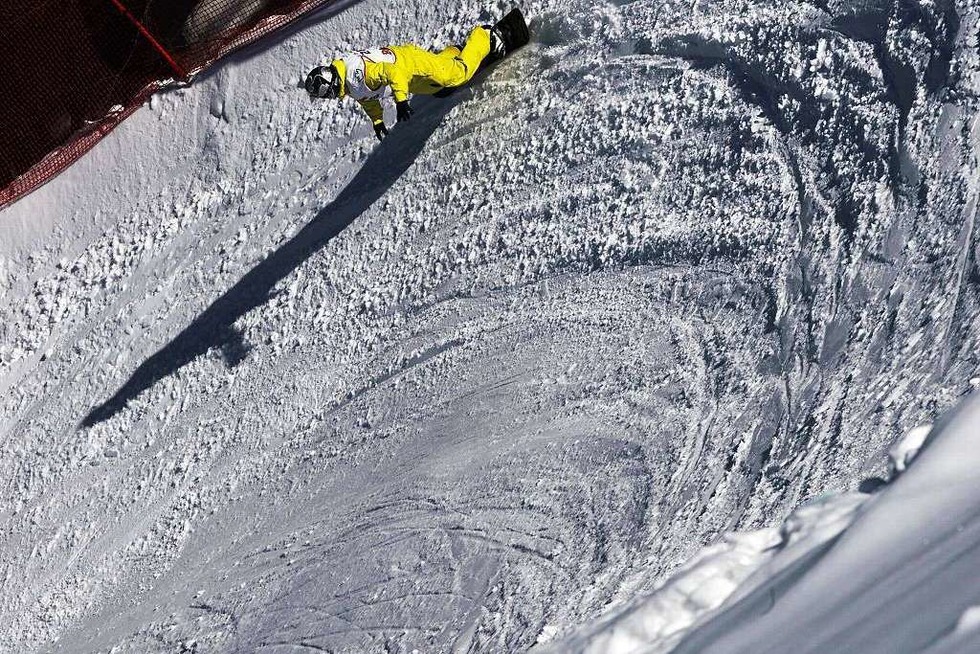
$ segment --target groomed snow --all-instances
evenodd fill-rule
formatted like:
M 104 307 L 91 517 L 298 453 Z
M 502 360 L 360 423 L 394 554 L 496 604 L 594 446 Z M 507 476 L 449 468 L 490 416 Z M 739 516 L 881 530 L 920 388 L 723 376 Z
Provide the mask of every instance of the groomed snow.
M 685 647 L 759 644 L 774 621 L 814 629 L 795 611 L 794 586 L 779 587 L 785 608 L 754 620 L 725 621 L 745 593 L 780 579 L 764 570 L 849 525 L 856 510 L 886 505 L 938 445 L 873 500 L 867 500 L 898 437 L 935 420 L 978 382 L 976 242 L 978 103 L 977 6 L 965 3 L 841 4 L 555 0 L 523 3 L 535 34 L 532 44 L 447 100 L 415 99 L 416 116 L 378 146 L 366 120 L 352 104 L 312 104 L 296 86 L 311 63 L 342 50 L 409 40 L 433 46 L 451 42 L 509 7 L 504 3 L 365 0 L 325 10 L 263 47 L 242 54 L 185 89 L 160 94 L 63 176 L 0 214 L 0 642 L 2 652 L 348 651 L 520 651 L 593 633 L 576 629 L 604 614 L 607 625 L 629 625 L 633 597 L 661 603 L 630 635 Z M 949 652 L 978 619 L 957 605 L 959 628 L 939 644 Z M 819 560 L 837 576 L 854 569 L 827 556 Z M 801 530 L 796 542 L 776 527 L 788 519 Z M 834 584 L 818 589 L 838 612 Z M 858 533 L 872 508 L 839 538 Z

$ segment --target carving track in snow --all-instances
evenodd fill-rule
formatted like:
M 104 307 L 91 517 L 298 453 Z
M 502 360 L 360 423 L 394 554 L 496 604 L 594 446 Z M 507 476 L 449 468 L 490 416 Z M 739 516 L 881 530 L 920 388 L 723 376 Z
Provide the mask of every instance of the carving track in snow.
M 405 39 L 444 44 L 489 15 L 479 3 L 359 3 L 262 52 L 244 55 L 186 90 L 160 96 L 64 177 L 0 215 L 6 231 L 0 328 L 0 463 L 6 471 L 0 508 L 0 647 L 15 651 L 333 650 L 520 650 L 655 584 L 722 531 L 771 525 L 808 496 L 849 487 L 877 471 L 878 455 L 897 435 L 955 401 L 976 370 L 975 169 L 975 10 L 964 6 L 838 5 L 571 1 L 528 3 L 536 40 L 446 103 L 418 101 L 417 117 L 377 148 L 362 116 L 349 105 L 312 105 L 295 89 L 299 72 L 326 52 Z

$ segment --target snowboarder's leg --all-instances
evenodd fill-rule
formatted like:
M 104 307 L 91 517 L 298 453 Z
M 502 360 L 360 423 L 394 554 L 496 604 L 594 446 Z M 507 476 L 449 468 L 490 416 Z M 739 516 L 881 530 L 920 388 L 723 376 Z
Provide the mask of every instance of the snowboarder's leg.
M 450 55 L 455 48 L 448 48 L 438 55 L 440 61 L 439 65 L 433 67 L 431 75 L 432 81 L 444 87 L 454 87 L 462 85 L 470 80 L 479 68 L 480 64 L 490 51 L 490 36 L 488 31 L 481 27 L 475 27 L 470 33 L 463 49 L 456 54 Z
M 466 82 L 475 74 L 481 63 L 490 51 L 490 34 L 485 28 L 477 26 L 471 31 L 464 47 L 457 59 L 461 60 L 467 69 L 466 79 L 461 84 Z

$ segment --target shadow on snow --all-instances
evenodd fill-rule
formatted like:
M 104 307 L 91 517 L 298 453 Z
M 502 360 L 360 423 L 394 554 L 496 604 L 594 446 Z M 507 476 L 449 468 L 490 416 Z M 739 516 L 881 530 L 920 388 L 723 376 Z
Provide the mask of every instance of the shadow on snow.
M 397 127 L 385 141 L 376 147 L 357 174 L 330 204 L 321 210 L 301 231 L 252 269 L 170 342 L 139 366 L 125 384 L 109 399 L 90 410 L 80 424 L 89 427 L 109 419 L 123 409 L 133 399 L 159 381 L 213 348 L 219 348 L 229 365 L 235 365 L 247 355 L 248 349 L 234 323 L 247 312 L 266 303 L 273 295 L 274 287 L 353 222 L 386 192 L 412 164 L 445 115 L 469 93 L 463 92 L 442 100 L 417 99 L 417 113 L 410 122 Z

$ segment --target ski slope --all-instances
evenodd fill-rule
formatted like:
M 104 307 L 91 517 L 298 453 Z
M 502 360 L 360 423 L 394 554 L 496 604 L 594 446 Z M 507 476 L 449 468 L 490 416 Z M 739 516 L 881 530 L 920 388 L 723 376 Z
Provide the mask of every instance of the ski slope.
M 794 511 L 780 527 L 729 536 L 704 551 L 661 588 L 580 629 L 540 652 L 787 652 L 928 652 L 932 654 L 976 651 L 980 643 L 977 591 L 974 574 L 978 564 L 977 490 L 974 481 L 978 464 L 977 443 L 980 438 L 980 402 L 975 399 L 934 426 L 925 424 L 911 431 L 889 452 L 892 464 L 888 484 L 872 495 L 857 493 L 824 496 Z
M 64 175 L 0 214 L 0 531 L 0 652 L 355 652 L 581 650 L 628 630 L 623 651 L 754 647 L 781 625 L 802 625 L 791 601 L 754 621 L 731 618 L 752 589 L 774 588 L 790 551 L 816 551 L 835 534 L 878 551 L 891 541 L 859 536 L 874 515 L 917 514 L 897 499 L 916 470 L 874 495 L 893 443 L 919 425 L 939 419 L 978 383 L 978 309 L 976 247 L 978 104 L 977 5 L 965 3 L 830 3 L 547 0 L 525 2 L 533 42 L 446 100 L 415 98 L 416 115 L 379 144 L 354 103 L 312 104 L 296 85 L 324 54 L 403 41 L 442 46 L 510 7 L 503 2 L 338 2 L 179 90 L 161 93 Z M 814 586 L 801 575 L 798 593 L 828 603 L 827 626 L 837 628 L 840 584 Z M 976 601 L 961 585 L 949 584 L 947 621 Z M 805 534 L 798 549 L 786 548 L 778 529 L 787 518 Z M 971 495 L 943 495 L 936 508 L 973 506 Z M 861 570 L 824 560 L 840 581 Z M 944 443 L 971 443 L 972 431 L 958 428 Z M 921 475 L 943 478 L 942 462 Z

